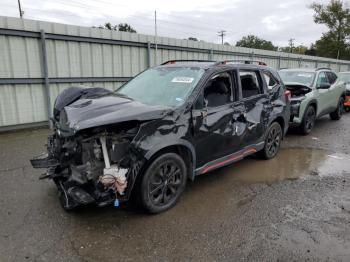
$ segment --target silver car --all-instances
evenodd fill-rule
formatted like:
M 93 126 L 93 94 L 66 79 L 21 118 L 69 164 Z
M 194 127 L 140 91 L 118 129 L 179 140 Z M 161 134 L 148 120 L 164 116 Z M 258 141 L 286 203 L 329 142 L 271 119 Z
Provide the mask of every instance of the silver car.
M 329 114 L 332 120 L 339 120 L 341 117 L 343 112 L 346 88 L 344 82 L 339 80 L 337 74 L 332 71 L 332 70 L 324 68 L 314 69 L 285 69 L 278 71 L 286 87 L 291 93 L 291 124 L 298 125 L 302 134 L 309 134 L 314 126 L 315 120 L 324 115 Z

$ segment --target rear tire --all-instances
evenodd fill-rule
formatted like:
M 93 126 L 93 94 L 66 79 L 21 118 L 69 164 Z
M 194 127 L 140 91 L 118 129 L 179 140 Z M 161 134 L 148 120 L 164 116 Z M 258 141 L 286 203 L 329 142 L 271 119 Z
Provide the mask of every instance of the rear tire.
M 282 129 L 279 123 L 277 122 L 273 122 L 270 126 L 268 130 L 266 135 L 264 148 L 260 151 L 259 152 L 259 156 L 264 159 L 268 160 L 274 158 L 277 154 L 279 150 L 281 143 L 283 135 L 282 133 Z
M 158 157 L 149 165 L 144 174 L 141 181 L 139 191 L 140 203 L 149 213 L 159 213 L 169 209 L 175 205 L 185 188 L 187 180 L 187 169 L 184 161 L 177 153 L 166 153 Z
M 337 108 L 334 112 L 330 113 L 330 118 L 333 120 L 340 120 L 343 114 L 344 110 L 344 99 L 342 96 L 339 100 Z
M 300 128 L 300 130 L 301 134 L 306 135 L 308 135 L 312 130 L 314 126 L 316 118 L 316 111 L 314 107 L 309 105 L 305 112 Z

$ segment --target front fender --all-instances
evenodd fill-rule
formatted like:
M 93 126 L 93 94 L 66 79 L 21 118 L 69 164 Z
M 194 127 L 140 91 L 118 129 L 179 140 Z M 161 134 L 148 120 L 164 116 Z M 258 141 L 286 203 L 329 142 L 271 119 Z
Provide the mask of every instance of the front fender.
M 189 173 L 189 177 L 191 180 L 195 180 L 194 179 L 195 174 L 194 173 L 196 165 L 196 155 L 195 150 L 192 144 L 188 141 L 184 139 L 176 139 L 178 140 L 169 141 L 163 142 L 165 143 L 158 144 L 149 149 L 145 155 L 146 160 L 150 160 L 156 153 L 163 149 L 174 146 L 180 146 L 184 147 L 190 152 L 192 160 L 192 167 Z

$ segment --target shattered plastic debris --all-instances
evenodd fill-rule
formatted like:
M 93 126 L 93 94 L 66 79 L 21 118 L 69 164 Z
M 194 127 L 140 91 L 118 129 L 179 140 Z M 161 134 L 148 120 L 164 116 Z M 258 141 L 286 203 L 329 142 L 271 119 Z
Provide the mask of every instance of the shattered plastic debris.
M 120 168 L 117 166 L 112 166 L 109 168 L 105 168 L 103 172 L 104 172 L 104 175 L 100 177 L 100 182 L 106 187 L 111 187 L 115 189 L 119 194 L 123 195 L 126 187 L 127 187 L 127 183 L 126 176 L 128 170 L 126 169 Z

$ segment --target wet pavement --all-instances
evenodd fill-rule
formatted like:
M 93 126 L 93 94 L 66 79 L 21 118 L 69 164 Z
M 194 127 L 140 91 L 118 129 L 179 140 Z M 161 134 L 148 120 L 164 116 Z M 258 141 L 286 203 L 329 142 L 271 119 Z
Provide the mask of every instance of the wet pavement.
M 318 121 L 314 131 L 308 136 L 301 136 L 292 131 L 288 135 L 278 156 L 274 159 L 266 161 L 250 157 L 232 165 L 199 177 L 193 183 L 189 183 L 181 200 L 173 209 L 158 215 L 147 215 L 129 205 L 121 209 L 109 208 L 88 208 L 69 213 L 62 210 L 57 199 L 55 186 L 49 181 L 38 181 L 39 171 L 31 168 L 28 159 L 43 150 L 48 130 L 43 129 L 0 134 L 0 196 L 0 261 L 180 261 L 188 260 L 203 261 L 235 261 L 239 260 L 256 261 L 350 261 L 350 137 L 348 133 L 350 125 L 350 114 L 346 114 L 341 121 L 332 121 L 327 116 Z

